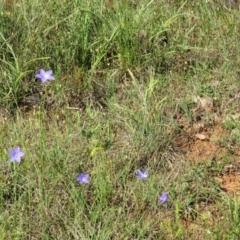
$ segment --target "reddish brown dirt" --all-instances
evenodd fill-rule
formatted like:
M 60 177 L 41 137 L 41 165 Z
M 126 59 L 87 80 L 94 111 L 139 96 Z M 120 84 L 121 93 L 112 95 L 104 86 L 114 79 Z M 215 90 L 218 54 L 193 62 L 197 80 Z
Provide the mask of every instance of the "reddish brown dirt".
M 219 183 L 220 187 L 224 190 L 231 196 L 237 195 L 240 203 L 240 150 L 239 153 L 230 154 L 229 147 L 223 144 L 222 143 L 222 139 L 226 138 L 230 133 L 225 129 L 221 123 L 223 121 L 219 121 L 221 119 L 218 115 L 218 121 L 214 121 L 214 118 L 207 122 L 206 120 L 210 113 L 213 117 L 213 109 L 210 110 L 202 107 L 203 106 L 199 106 L 192 111 L 199 113 L 201 113 L 201 116 L 197 116 L 196 119 L 201 119 L 191 124 L 189 122 L 185 116 L 179 115 L 176 121 L 180 127 L 181 131 L 176 139 L 175 144 L 176 148 L 180 149 L 181 153 L 182 151 L 186 157 L 186 159 L 193 163 L 197 161 L 220 161 L 225 156 L 232 160 L 232 164 L 226 165 L 222 173 L 222 177 L 214 178 Z
M 225 166 L 225 168 L 223 172 L 223 176 L 221 178 L 217 178 L 214 180 L 218 181 L 222 189 L 224 190 L 232 197 L 236 196 L 237 199 L 240 204 L 240 164 L 239 158 L 234 164 L 230 164 Z
M 217 126 L 209 127 L 210 128 L 204 127 L 204 129 L 198 133 L 197 133 L 195 129 L 186 129 L 188 130 L 184 132 L 180 136 L 176 141 L 176 146 L 180 148 L 183 152 L 185 152 L 187 159 L 191 161 L 191 162 L 195 161 L 199 161 L 212 160 L 218 157 L 223 155 L 226 151 L 226 149 L 220 145 L 220 143 L 216 140 L 221 139 L 221 137 L 224 133 L 224 128 L 220 125 L 215 125 Z M 205 137 L 205 139 L 199 139 L 200 136 Z

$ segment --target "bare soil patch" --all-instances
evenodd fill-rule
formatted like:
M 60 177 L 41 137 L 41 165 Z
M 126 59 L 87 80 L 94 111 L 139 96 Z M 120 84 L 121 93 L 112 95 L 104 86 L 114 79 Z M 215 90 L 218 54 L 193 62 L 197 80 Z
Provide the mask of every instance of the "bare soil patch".
M 222 139 L 223 139 L 230 135 L 229 131 L 222 125 L 222 117 L 218 110 L 211 104 L 211 106 L 207 105 L 203 105 L 200 101 L 191 111 L 192 117 L 191 123 L 185 114 L 180 114 L 176 119 L 178 125 L 181 130 L 175 141 L 175 147 L 181 151 L 185 155 L 185 159 L 189 160 L 192 164 L 198 161 L 216 161 L 217 164 L 221 162 L 224 157 L 228 157 L 231 161 L 231 163 L 224 166 L 221 176 L 208 176 L 214 178 L 218 182 L 220 187 L 232 197 L 236 195 L 240 203 L 240 152 L 238 151 L 231 152 L 231 147 L 222 143 Z

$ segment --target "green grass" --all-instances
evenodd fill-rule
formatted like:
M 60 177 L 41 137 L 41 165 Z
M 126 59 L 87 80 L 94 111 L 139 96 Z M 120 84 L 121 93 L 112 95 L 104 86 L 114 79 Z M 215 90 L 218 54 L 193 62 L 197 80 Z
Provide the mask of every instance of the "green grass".
M 13 1 L 12 5 L 0 4 L 0 141 L 1 145 L 0 178 L 0 239 L 185 239 L 238 239 L 240 222 L 238 191 L 231 195 L 216 180 L 230 173 L 223 172 L 228 164 L 235 164 L 238 174 L 239 134 L 238 112 L 239 106 L 239 92 L 240 34 L 238 27 L 240 23 L 239 8 L 227 8 L 224 1 L 148 1 L 144 0 L 132 1 L 86 1 L 26 1 Z M 209 146 L 217 146 L 224 151 L 202 161 L 197 159 L 197 149 L 193 161 L 189 161 L 189 150 L 196 142 L 195 133 L 211 134 L 219 125 L 224 129 L 224 134 L 217 134 L 213 141 L 209 140 Z M 33 76 L 41 69 L 52 69 L 56 80 L 43 84 Z M 20 164 L 9 162 L 8 150 L 19 146 L 26 153 Z M 213 111 L 206 113 L 195 99 L 208 97 L 214 101 Z M 149 178 L 145 181 L 135 178 L 136 170 L 149 168 Z M 76 179 L 80 173 L 90 173 L 90 184 L 80 185 Z M 162 192 L 169 193 L 169 201 L 161 205 L 158 199 Z M 38 95 L 39 101 L 28 101 Z

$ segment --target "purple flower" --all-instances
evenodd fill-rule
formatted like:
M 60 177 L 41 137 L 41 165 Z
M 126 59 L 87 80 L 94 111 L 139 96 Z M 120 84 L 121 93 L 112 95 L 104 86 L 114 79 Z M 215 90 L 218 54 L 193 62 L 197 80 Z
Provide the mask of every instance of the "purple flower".
M 44 71 L 46 70 L 40 69 L 39 73 L 34 76 L 42 80 L 40 81 L 43 83 L 44 83 L 48 80 L 55 80 L 55 79 L 52 75 L 52 70 Z
M 148 176 L 148 169 L 147 169 L 144 171 L 142 172 L 139 168 L 137 171 L 136 177 L 140 179 L 145 180 Z
M 10 157 L 9 161 L 10 159 L 10 163 L 11 162 L 15 161 L 19 163 L 21 162 L 21 156 L 22 158 L 25 154 L 25 153 L 20 151 L 20 147 L 18 145 L 15 149 L 9 150 Z
M 82 173 L 77 177 L 77 181 L 81 184 L 88 184 L 89 182 L 89 174 L 86 174 Z
M 167 200 L 168 202 L 169 197 L 168 199 L 168 194 L 164 192 L 163 192 L 161 196 L 159 198 L 160 204 L 162 204 L 166 202 Z

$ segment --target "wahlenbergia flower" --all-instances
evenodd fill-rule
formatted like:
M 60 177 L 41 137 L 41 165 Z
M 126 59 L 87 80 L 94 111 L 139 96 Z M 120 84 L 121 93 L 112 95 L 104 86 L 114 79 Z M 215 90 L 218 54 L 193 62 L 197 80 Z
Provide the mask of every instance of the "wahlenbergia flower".
M 25 154 L 25 153 L 20 151 L 20 147 L 18 145 L 15 149 L 9 150 L 10 158 L 9 160 L 12 162 L 13 161 L 15 161 L 19 163 L 21 162 L 21 156 L 22 158 Z
M 42 69 L 40 69 L 39 73 L 38 73 L 34 76 L 42 80 L 40 81 L 43 83 L 44 83 L 48 80 L 55 80 L 55 79 L 52 75 L 53 71 L 51 70 L 46 71 Z
M 169 197 L 168 199 L 168 194 L 164 192 L 163 192 L 161 196 L 159 198 L 160 203 L 162 204 L 168 201 Z
M 148 176 L 148 169 L 147 169 L 144 171 L 142 172 L 139 168 L 137 171 L 136 177 L 140 179 L 145 180 Z
M 89 182 L 89 174 L 86 174 L 82 173 L 77 177 L 77 181 L 81 184 L 88 184 Z

